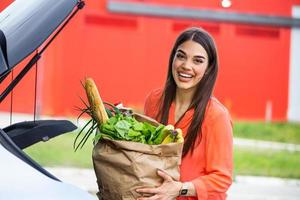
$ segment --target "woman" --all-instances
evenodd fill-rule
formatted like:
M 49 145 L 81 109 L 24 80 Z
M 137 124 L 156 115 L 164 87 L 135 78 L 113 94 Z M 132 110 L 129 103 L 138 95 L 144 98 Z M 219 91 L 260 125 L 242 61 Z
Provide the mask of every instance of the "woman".
M 157 174 L 164 179 L 162 185 L 156 188 L 145 188 L 137 190 L 140 193 L 144 193 L 151 194 L 151 197 L 142 197 L 137 200 L 165 200 L 178 199 L 221 200 L 226 199 L 226 192 L 232 182 L 232 171 L 233 167 L 232 152 L 232 128 L 230 116 L 227 110 L 216 98 L 212 97 L 213 90 L 217 76 L 218 68 L 218 60 L 216 46 L 211 36 L 203 30 L 198 28 L 190 28 L 181 33 L 177 39 L 171 53 L 167 78 L 164 89 L 158 89 L 151 92 L 146 99 L 145 108 L 145 114 L 156 119 L 164 124 L 174 124 L 176 128 L 182 128 L 185 139 L 183 150 L 182 162 L 180 168 L 181 181 L 175 181 L 167 174 L 159 170 Z

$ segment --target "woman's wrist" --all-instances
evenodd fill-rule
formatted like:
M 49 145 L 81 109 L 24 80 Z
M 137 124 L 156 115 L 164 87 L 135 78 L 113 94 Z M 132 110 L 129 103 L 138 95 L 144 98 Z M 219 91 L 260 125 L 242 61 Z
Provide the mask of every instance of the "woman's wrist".
M 176 183 L 176 189 L 177 193 L 176 191 L 177 196 L 176 197 L 180 196 L 180 192 L 183 184 L 184 183 L 179 181 L 177 182 Z
M 192 182 L 182 182 L 181 185 L 182 183 L 181 189 L 179 191 L 179 196 L 196 196 L 196 193 L 195 188 Z

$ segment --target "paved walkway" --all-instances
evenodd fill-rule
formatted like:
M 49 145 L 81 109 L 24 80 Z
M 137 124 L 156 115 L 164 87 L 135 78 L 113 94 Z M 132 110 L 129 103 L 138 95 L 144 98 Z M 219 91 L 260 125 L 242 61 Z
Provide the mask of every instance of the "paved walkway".
M 300 145 L 296 144 L 282 143 L 278 142 L 274 142 L 258 140 L 246 139 L 238 138 L 234 138 L 234 145 L 236 146 L 254 148 L 268 149 L 273 150 L 280 151 L 284 150 L 292 152 L 300 152 Z
M 283 179 L 267 177 L 240 176 L 238 176 L 230 189 L 228 193 L 228 200 L 300 200 L 300 180 Z
M 300 200 L 300 180 L 286 179 L 273 178 L 265 177 L 241 176 L 237 176 L 235 181 L 228 192 L 228 200 Z M 93 194 L 95 194 L 97 190 L 96 178 L 93 170 L 89 169 L 63 168 L 46 168 L 51 172 L 63 181 L 77 186 Z

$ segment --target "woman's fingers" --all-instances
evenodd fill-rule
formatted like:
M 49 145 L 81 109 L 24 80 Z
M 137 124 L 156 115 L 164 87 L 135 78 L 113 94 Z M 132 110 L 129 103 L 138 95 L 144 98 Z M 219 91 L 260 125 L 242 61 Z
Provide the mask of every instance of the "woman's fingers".
M 161 199 L 161 195 L 163 195 L 165 197 L 169 195 L 168 193 L 170 185 L 173 185 L 173 178 L 163 171 L 161 170 L 157 170 L 157 174 L 164 179 L 164 183 L 159 187 L 155 188 L 142 188 L 136 189 L 136 192 L 143 194 L 151 194 L 154 196 L 148 197 L 140 197 L 136 200 L 156 200 Z
M 136 189 L 136 192 L 141 193 L 155 194 L 158 193 L 158 189 L 156 188 L 143 188 L 139 189 Z
M 160 177 L 161 177 L 166 181 L 173 181 L 172 177 L 170 176 L 166 173 L 160 170 L 157 171 L 157 172 Z

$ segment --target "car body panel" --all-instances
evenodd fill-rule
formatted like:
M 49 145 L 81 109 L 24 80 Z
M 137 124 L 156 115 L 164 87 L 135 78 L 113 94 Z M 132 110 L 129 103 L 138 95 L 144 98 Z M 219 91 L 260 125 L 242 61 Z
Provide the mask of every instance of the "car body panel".
M 30 200 L 46 200 L 50 199 L 61 200 L 66 200 L 70 199 L 75 200 L 89 200 L 96 199 L 93 196 L 87 193 L 72 185 L 51 179 L 33 168 L 12 154 L 8 151 L 0 144 L 0 156 L 1 160 L 0 173 L 0 199 L 11 200 Z

